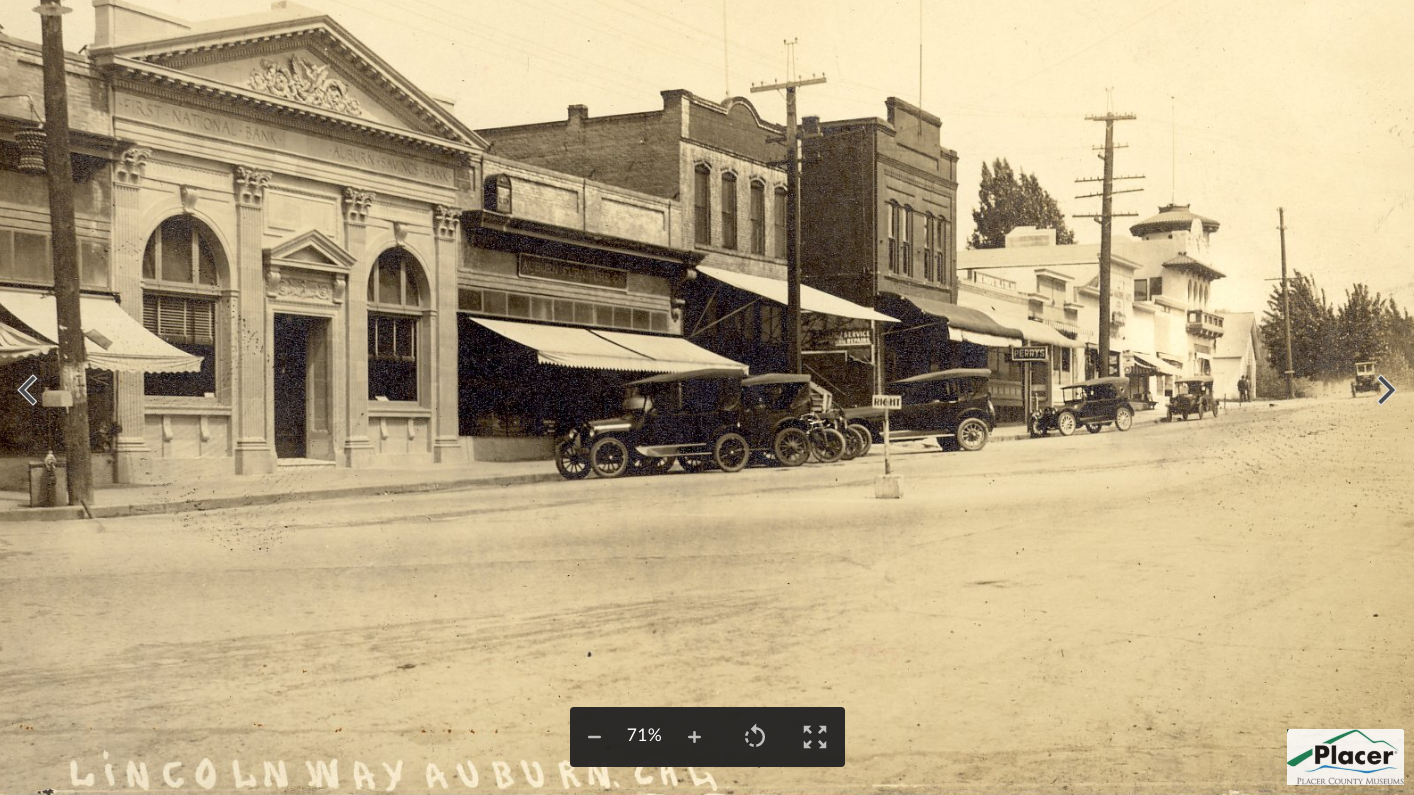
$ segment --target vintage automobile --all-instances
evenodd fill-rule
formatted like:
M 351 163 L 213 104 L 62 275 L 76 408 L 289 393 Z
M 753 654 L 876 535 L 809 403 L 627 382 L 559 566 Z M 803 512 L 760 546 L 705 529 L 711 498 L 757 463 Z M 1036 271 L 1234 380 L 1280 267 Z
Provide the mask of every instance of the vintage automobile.
M 809 375 L 770 373 L 746 378 L 741 381 L 742 396 L 741 431 L 754 453 L 785 466 L 798 466 L 807 462 L 812 456 L 827 463 L 840 460 L 848 450 L 845 438 L 823 415 L 829 411 L 829 393 L 813 384 Z
M 917 375 L 893 382 L 894 391 L 902 396 L 902 408 L 891 413 L 890 422 L 891 442 L 934 438 L 944 451 L 978 451 L 985 446 L 995 425 L 996 412 L 988 391 L 991 370 L 983 368 L 957 368 Z M 867 407 L 844 409 L 847 421 L 853 426 L 864 426 L 875 443 L 882 440 L 884 410 Z
M 1053 429 L 1063 436 L 1071 436 L 1082 424 L 1090 433 L 1098 433 L 1104 425 L 1113 424 L 1118 431 L 1127 431 L 1133 426 L 1134 410 L 1128 399 L 1129 379 L 1122 377 L 1102 377 L 1062 386 L 1064 405 L 1060 407 L 1047 407 L 1032 414 L 1029 431 L 1032 437 L 1045 436 Z
M 1377 362 L 1373 361 L 1355 362 L 1355 377 L 1351 384 L 1351 393 L 1354 398 L 1359 392 L 1379 392 L 1383 391 L 1378 381 L 1378 376 L 1376 372 Z
M 706 369 L 652 376 L 625 384 L 624 414 L 614 418 L 594 420 L 570 431 L 556 445 L 556 466 L 566 479 L 581 479 L 592 471 L 600 477 L 615 478 L 633 470 L 649 473 L 668 471 L 677 460 L 690 472 L 705 468 L 709 463 L 724 472 L 738 472 L 747 465 L 751 449 L 740 429 L 742 372 L 734 369 Z
M 1176 415 L 1187 421 L 1193 413 L 1201 420 L 1206 412 L 1217 416 L 1218 404 L 1214 394 L 1214 379 L 1210 376 L 1193 376 L 1176 380 L 1177 394 L 1169 393 L 1169 401 L 1167 411 L 1167 418 L 1171 423 Z

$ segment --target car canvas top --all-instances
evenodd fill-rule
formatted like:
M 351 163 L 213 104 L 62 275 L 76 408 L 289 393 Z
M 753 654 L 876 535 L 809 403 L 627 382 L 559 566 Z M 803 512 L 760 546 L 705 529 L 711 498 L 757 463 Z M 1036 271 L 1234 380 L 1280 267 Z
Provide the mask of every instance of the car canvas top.
M 1129 384 L 1129 379 L 1124 377 L 1116 376 L 1097 378 L 1062 386 L 1063 389 L 1068 389 L 1090 387 L 1103 385 L 1120 386 Z
M 978 377 L 983 378 L 991 378 L 992 372 L 987 368 L 955 368 L 946 370 L 920 374 L 892 382 L 895 385 L 907 385 L 949 379 Z
M 807 374 L 773 373 L 769 373 L 746 378 L 741 381 L 742 386 L 754 386 L 775 384 L 806 383 L 811 381 L 811 377 Z
M 1191 376 L 1177 379 L 1176 383 L 1184 384 L 1189 383 L 1212 383 L 1215 379 L 1211 376 Z
M 738 369 L 710 368 L 683 372 L 668 373 L 652 376 L 627 383 L 626 386 L 634 386 L 648 384 L 705 379 L 741 379 L 744 374 Z

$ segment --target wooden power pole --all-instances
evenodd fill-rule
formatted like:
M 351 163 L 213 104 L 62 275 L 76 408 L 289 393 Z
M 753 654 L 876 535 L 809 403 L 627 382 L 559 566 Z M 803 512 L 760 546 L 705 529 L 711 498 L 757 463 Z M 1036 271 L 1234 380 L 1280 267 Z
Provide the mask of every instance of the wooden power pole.
M 1295 399 L 1293 356 L 1292 352 L 1291 321 L 1289 295 L 1289 282 L 1287 274 L 1287 263 L 1285 239 L 1284 208 L 1279 208 L 1279 226 L 1281 246 L 1283 313 L 1286 356 L 1286 367 L 1284 372 L 1287 388 L 1287 399 Z
M 42 61 L 45 108 L 46 164 L 50 210 L 51 242 L 58 334 L 59 390 L 72 396 L 72 404 L 66 408 L 64 439 L 70 501 L 86 505 L 93 500 L 88 413 L 85 348 L 80 305 L 80 277 L 77 253 L 65 62 L 61 15 L 70 11 L 57 0 L 41 0 L 37 8 L 42 24 Z
M 1112 320 L 1110 291 L 1111 287 L 1112 221 L 1114 217 L 1135 216 L 1135 213 L 1113 213 L 1113 196 L 1118 193 L 1138 192 L 1143 189 L 1113 190 L 1113 182 L 1118 179 L 1142 179 L 1142 175 L 1114 177 L 1114 149 L 1126 147 L 1115 144 L 1113 134 L 1114 122 L 1137 119 L 1134 114 L 1117 114 L 1110 112 L 1102 116 L 1087 116 L 1086 120 L 1105 121 L 1105 142 L 1101 158 L 1104 162 L 1102 177 L 1078 179 L 1077 182 L 1102 182 L 1102 192 L 1098 194 L 1086 194 L 1075 198 L 1102 197 L 1101 213 L 1097 214 L 1081 214 L 1074 217 L 1088 217 L 1096 219 L 1101 224 L 1101 243 L 1099 259 L 1099 376 L 1109 375 L 1110 341 Z
M 785 141 L 788 151 L 787 164 L 787 307 L 785 322 L 785 339 L 787 347 L 787 365 L 791 372 L 804 372 L 801 353 L 800 264 L 799 260 L 800 242 L 800 192 L 799 131 L 797 121 L 796 88 L 826 82 L 825 75 L 801 79 L 791 79 L 779 83 L 752 85 L 751 93 L 784 89 L 786 93 L 787 113 L 787 125 Z M 787 46 L 793 45 L 794 41 L 787 41 Z

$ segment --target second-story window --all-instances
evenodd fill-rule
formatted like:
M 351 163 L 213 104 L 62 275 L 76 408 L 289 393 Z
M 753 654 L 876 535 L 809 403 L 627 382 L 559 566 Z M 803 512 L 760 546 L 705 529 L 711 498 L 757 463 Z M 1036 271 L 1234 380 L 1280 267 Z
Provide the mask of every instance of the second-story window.
M 696 244 L 705 245 L 711 245 L 711 198 L 710 171 L 707 166 L 698 164 L 694 171 L 694 240 Z
M 938 219 L 937 250 L 935 258 L 935 281 L 942 284 L 947 284 L 951 282 L 954 253 L 953 254 L 954 240 L 951 224 L 947 217 L 941 215 Z
M 934 253 L 936 236 L 935 218 L 930 211 L 925 217 L 924 230 L 925 234 L 923 252 L 923 279 L 930 282 L 934 280 Z
M 765 255 L 765 185 L 758 181 L 753 181 L 750 186 L 750 196 L 751 254 Z
M 902 271 L 904 275 L 912 277 L 914 273 L 912 242 L 912 228 L 914 224 L 914 210 L 906 205 L 903 210 L 900 240 L 902 267 Z
M 774 193 L 773 222 L 775 233 L 774 253 L 776 257 L 783 258 L 787 257 L 788 211 L 787 192 L 782 188 L 777 188 Z
M 722 247 L 735 250 L 738 246 L 737 223 L 737 214 L 738 210 L 736 176 L 729 172 L 723 174 L 721 180 L 722 194 L 721 198 L 722 230 L 723 234 Z
M 888 205 L 888 263 L 889 271 L 895 273 L 899 272 L 899 245 L 900 223 L 900 206 L 890 201 Z

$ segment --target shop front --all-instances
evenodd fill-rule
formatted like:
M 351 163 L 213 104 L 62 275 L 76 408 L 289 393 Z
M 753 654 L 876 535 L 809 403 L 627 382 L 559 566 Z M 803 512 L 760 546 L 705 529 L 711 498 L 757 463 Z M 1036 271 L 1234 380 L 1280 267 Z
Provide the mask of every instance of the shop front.
M 468 213 L 465 218 L 468 242 L 459 281 L 458 362 L 459 432 L 475 460 L 526 460 L 552 457 L 555 434 L 585 421 L 620 414 L 624 384 L 646 375 L 718 367 L 748 370 L 746 365 L 698 346 L 680 335 L 683 302 L 677 293 L 701 255 L 665 244 L 673 238 L 643 234 L 636 239 L 537 220 L 549 214 L 544 206 L 532 207 L 523 198 L 531 185 L 557 183 L 564 176 L 521 169 L 511 186 L 518 198 L 508 213 L 489 210 Z M 674 202 L 620 193 L 613 200 L 619 206 L 632 199 L 644 213 L 676 211 Z M 591 191 L 590 207 L 603 197 Z

